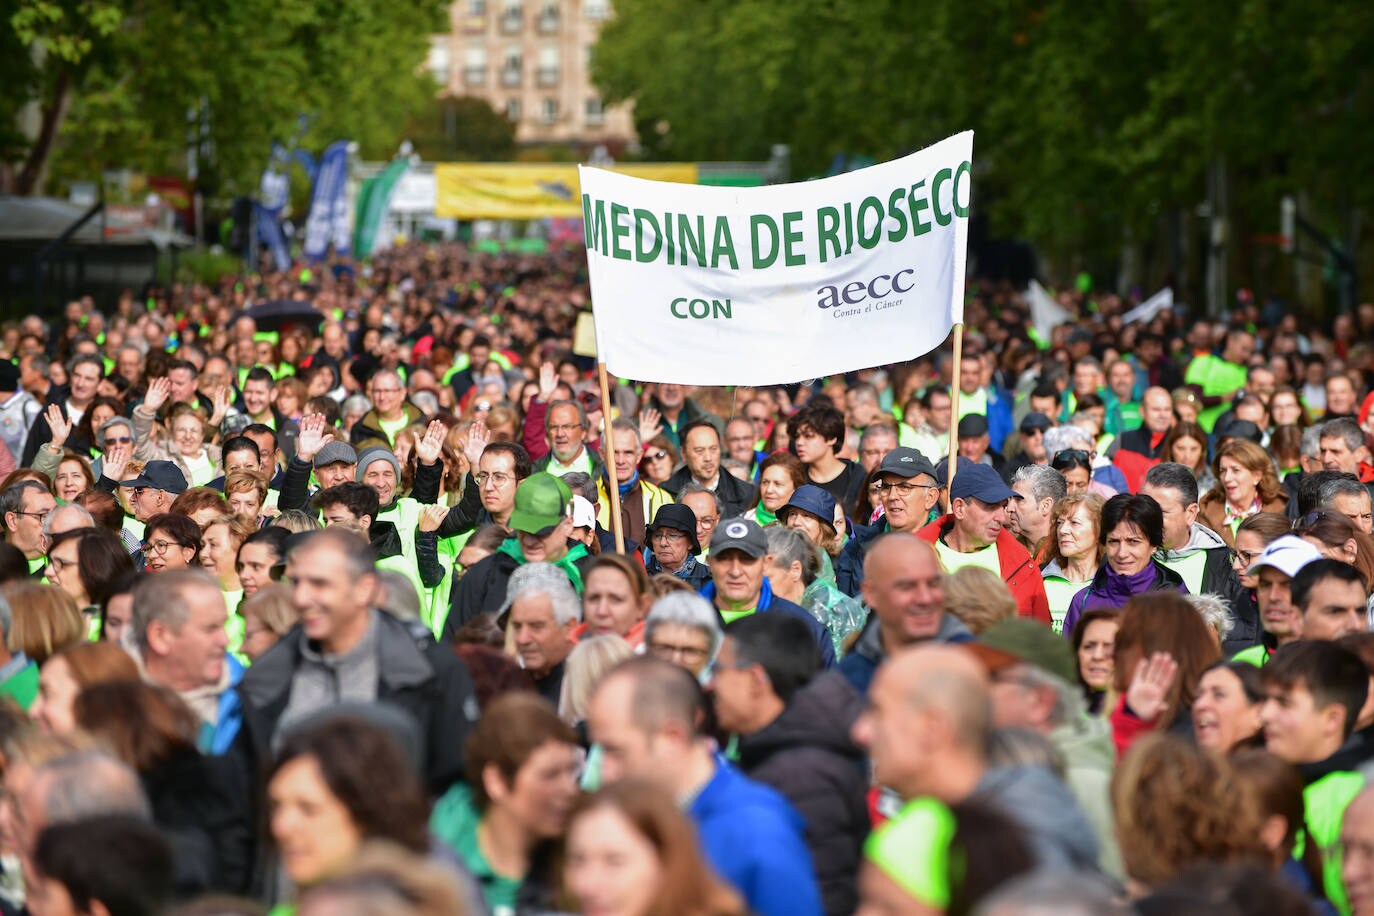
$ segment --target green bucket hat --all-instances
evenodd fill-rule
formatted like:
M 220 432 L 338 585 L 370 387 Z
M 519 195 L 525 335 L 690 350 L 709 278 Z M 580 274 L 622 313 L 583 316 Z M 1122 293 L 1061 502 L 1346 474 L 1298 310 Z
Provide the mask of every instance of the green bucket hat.
M 517 489 L 509 522 L 513 531 L 545 536 L 567 516 L 572 497 L 571 490 L 562 479 L 547 472 L 540 472 L 532 475 L 520 483 Z

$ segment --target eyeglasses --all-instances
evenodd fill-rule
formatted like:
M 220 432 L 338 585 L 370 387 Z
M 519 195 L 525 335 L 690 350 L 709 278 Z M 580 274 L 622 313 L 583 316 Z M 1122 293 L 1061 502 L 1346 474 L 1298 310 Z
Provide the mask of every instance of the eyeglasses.
M 66 560 L 51 554 L 48 558 L 48 563 L 56 573 L 60 574 L 65 568 L 78 566 L 77 561 L 71 560 Z
M 378 388 L 369 389 L 369 395 L 374 397 L 378 395 L 391 395 L 403 393 L 403 389 L 398 387 L 399 388 L 386 388 L 376 389 Z
M 756 425 L 765 425 L 768 421 L 768 416 L 751 416 L 747 417 L 749 422 Z
M 906 482 L 878 482 L 872 487 L 880 492 L 895 492 L 896 495 L 904 497 L 911 496 L 919 489 L 938 489 L 938 486 Z
M 489 482 L 499 488 L 507 485 L 515 479 L 513 475 L 497 472 L 481 472 L 473 477 L 479 486 L 484 486 Z
M 655 461 L 667 459 L 669 457 L 667 452 L 663 450 L 649 453 L 644 456 L 649 460 Z
M 717 515 L 712 516 L 698 516 L 698 522 L 699 526 L 707 528 L 714 528 L 721 518 Z
M 106 447 L 118 444 L 130 444 L 134 441 L 132 437 L 128 436 L 121 436 L 119 437 L 108 437 L 103 440 Z
M 182 546 L 165 540 L 151 542 L 144 542 L 141 546 L 142 552 L 146 555 L 164 556 L 174 546 L 178 547 Z
M 46 520 L 53 510 L 51 509 L 42 512 L 26 511 L 15 511 L 16 515 L 33 517 L 41 523 Z
M 672 661 L 679 660 L 690 664 L 704 659 L 708 655 L 708 650 L 695 646 L 680 645 L 657 642 L 653 642 L 648 645 L 649 652 L 660 659 Z
M 686 540 L 686 535 L 682 532 L 676 530 L 660 528 L 654 531 L 649 540 L 656 542 L 675 543 Z
M 1243 551 L 1236 549 L 1232 549 L 1228 551 L 1230 560 L 1233 565 L 1239 562 L 1247 568 L 1253 564 L 1261 555 L 1263 551 Z

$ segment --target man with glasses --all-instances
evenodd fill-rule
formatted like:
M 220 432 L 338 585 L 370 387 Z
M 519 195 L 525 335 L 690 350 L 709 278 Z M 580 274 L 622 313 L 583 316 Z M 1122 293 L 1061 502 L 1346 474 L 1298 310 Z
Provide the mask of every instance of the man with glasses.
M 373 374 L 367 383 L 366 394 L 372 405 L 372 409 L 353 425 L 350 432 L 350 442 L 358 450 L 375 445 L 394 449 L 396 435 L 409 425 L 420 422 L 424 419 L 423 412 L 406 400 L 404 383 L 399 373 L 393 370 L 383 369 Z
M 1021 420 L 1019 427 L 1019 452 L 1008 459 L 1003 471 L 1005 478 L 1009 480 L 1022 468 L 1028 466 L 1048 466 L 1049 460 L 1044 441 L 1044 432 L 1054 425 L 1048 415 L 1033 410 Z
M 873 485 L 876 491 L 873 500 L 874 506 L 883 509 L 883 516 L 872 526 L 856 525 L 852 536 L 846 543 L 835 563 L 837 587 L 852 597 L 858 597 L 863 578 L 864 558 L 871 543 L 880 535 L 893 531 L 914 534 L 939 515 L 935 509 L 939 496 L 936 472 L 924 455 L 915 448 L 899 447 L 889 452 L 879 465 L 879 475 Z
M 701 550 L 697 532 L 697 517 L 687 505 L 667 504 L 659 509 L 651 525 L 647 526 L 648 548 L 645 553 L 645 567 L 648 574 L 667 573 L 689 584 L 694 590 L 699 591 L 711 581 L 711 574 L 708 567 L 696 559 Z
M 735 459 L 747 468 L 747 476 L 750 481 L 757 481 L 759 464 L 766 455 L 755 449 L 754 426 L 746 417 L 736 416 L 728 420 L 725 427 L 725 446 L 728 457 Z
M 899 442 L 897 430 L 885 422 L 868 424 L 861 435 L 859 445 L 860 463 L 865 473 L 870 473 L 879 466 L 888 453 L 897 447 Z
M 695 483 L 689 483 L 680 495 L 677 502 L 691 510 L 696 518 L 696 534 L 698 542 L 703 545 L 709 545 L 712 537 L 724 513 L 723 505 L 718 495 Z
M 46 563 L 45 557 L 47 542 L 43 532 L 43 524 L 56 506 L 56 501 L 46 486 L 32 480 L 24 480 L 15 483 L 0 493 L 0 511 L 3 515 L 7 541 L 22 552 L 26 558 L 31 576 L 40 576 Z
M 189 485 L 183 472 L 172 462 L 161 460 L 148 461 L 143 471 L 135 478 L 119 481 L 118 486 L 131 489 L 129 501 L 134 517 L 140 522 L 146 522 L 154 516 L 168 512 L 175 498 L 185 492 Z M 116 473 L 122 478 L 127 461 L 120 461 L 118 454 L 108 457 L 106 473 L 96 485 L 103 490 L 110 481 L 109 474 Z
M 549 453 L 535 462 L 535 471 L 546 471 L 560 477 L 567 473 L 578 472 L 588 473 L 593 479 L 600 479 L 604 469 L 601 461 L 596 454 L 587 448 L 588 421 L 586 411 L 579 402 L 568 400 L 558 400 L 551 403 L 545 417 L 545 430 Z
M 960 465 L 950 486 L 950 513 L 920 529 L 917 536 L 934 546 L 942 566 L 947 573 L 969 565 L 981 566 L 997 574 L 1006 584 L 1017 604 L 1019 616 L 1037 619 L 1049 626 L 1051 620 L 1043 579 L 1038 565 L 1007 527 L 1007 503 L 1022 496 L 1010 488 L 990 465 Z

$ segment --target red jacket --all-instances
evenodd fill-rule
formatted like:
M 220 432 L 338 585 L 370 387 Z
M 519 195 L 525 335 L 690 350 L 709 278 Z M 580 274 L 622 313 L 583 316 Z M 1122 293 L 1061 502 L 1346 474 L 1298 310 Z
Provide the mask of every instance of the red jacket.
M 1017 604 L 1019 616 L 1035 619 L 1050 626 L 1051 618 L 1042 575 L 1038 566 L 1024 546 L 1004 527 L 1001 531 L 996 542 L 1001 574 Z M 943 529 L 953 524 L 953 515 L 945 515 L 917 531 L 916 536 L 934 545 Z

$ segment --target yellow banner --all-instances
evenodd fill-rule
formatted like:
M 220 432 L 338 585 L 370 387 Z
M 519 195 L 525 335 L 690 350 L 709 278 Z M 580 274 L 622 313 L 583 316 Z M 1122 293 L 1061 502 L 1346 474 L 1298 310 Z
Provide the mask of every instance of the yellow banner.
M 463 219 L 501 219 L 524 220 L 548 217 L 578 217 L 582 216 L 581 195 L 576 164 L 538 164 L 455 163 L 435 165 L 436 195 L 436 216 Z M 613 166 L 610 170 L 634 177 L 658 181 L 694 184 L 698 181 L 698 165 L 690 163 L 638 163 Z

